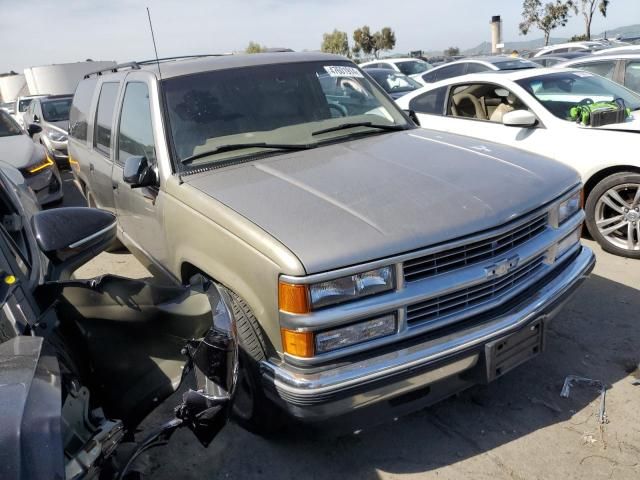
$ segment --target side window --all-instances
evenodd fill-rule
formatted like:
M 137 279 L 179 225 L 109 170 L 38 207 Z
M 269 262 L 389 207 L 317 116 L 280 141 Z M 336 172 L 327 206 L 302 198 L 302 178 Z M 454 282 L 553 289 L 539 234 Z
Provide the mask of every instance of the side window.
M 133 156 L 145 156 L 150 164 L 154 164 L 156 160 L 155 145 L 153 132 L 148 87 L 145 83 L 137 82 L 131 82 L 126 86 L 120 119 L 118 134 L 118 153 L 116 161 L 123 165 L 127 158 Z
M 79 140 L 87 141 L 87 128 L 88 124 L 87 119 L 97 79 L 93 78 L 84 80 L 79 83 L 73 98 L 70 113 L 70 121 L 69 119 L 70 128 L 69 135 Z
M 479 63 L 468 63 L 466 72 L 467 74 L 483 72 L 489 70 L 489 68 Z
M 111 132 L 113 115 L 118 91 L 119 87 L 119 83 L 114 82 L 102 83 L 99 99 L 94 130 L 94 147 L 109 158 L 111 151 Z
M 626 64 L 624 84 L 627 88 L 636 92 L 640 94 L 640 61 L 628 61 Z
M 616 63 L 615 61 L 604 61 L 600 62 L 592 62 L 581 64 L 576 64 L 572 66 L 604 77 L 609 79 L 613 79 Z
M 428 92 L 427 92 L 412 99 L 409 104 L 409 108 L 417 113 L 438 115 L 442 115 L 444 111 L 444 105 L 447 91 L 447 87 L 441 87 Z
M 422 75 L 422 80 L 427 83 L 433 83 L 437 81 L 437 75 L 438 71 L 432 71 Z
M 438 71 L 437 80 L 442 80 L 462 75 L 464 74 L 465 64 L 457 64 L 444 67 Z
M 451 90 L 447 107 L 447 115 L 454 117 L 487 121 L 498 123 L 502 123 L 502 117 L 507 113 L 516 110 L 528 110 L 527 106 L 516 96 L 508 90 L 498 85 L 497 84 L 469 84 L 457 86 Z

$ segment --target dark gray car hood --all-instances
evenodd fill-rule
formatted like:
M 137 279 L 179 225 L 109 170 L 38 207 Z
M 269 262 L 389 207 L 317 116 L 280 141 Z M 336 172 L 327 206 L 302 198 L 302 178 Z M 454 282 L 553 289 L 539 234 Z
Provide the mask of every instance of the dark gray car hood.
M 36 157 L 39 153 L 36 145 L 29 136 L 22 134 L 12 136 L 0 137 L 0 160 L 14 167 L 19 169 L 36 162 L 38 159 Z
M 557 162 L 519 150 L 467 137 L 416 129 L 409 131 L 377 135 L 306 151 L 286 154 L 186 177 L 189 184 L 223 203 L 252 221 L 281 242 L 297 255 L 309 274 L 355 264 L 417 249 L 498 226 L 547 203 L 577 184 L 580 179 L 575 171 Z

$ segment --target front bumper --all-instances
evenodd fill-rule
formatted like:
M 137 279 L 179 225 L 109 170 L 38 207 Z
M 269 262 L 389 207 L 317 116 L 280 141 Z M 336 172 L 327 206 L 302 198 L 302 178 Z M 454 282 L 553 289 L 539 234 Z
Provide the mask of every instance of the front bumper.
M 320 421 L 373 408 L 378 411 L 384 410 L 392 416 L 404 414 L 433 403 L 475 384 L 490 381 L 542 351 L 545 327 L 595 266 L 595 256 L 589 248 L 582 246 L 552 278 L 521 297 L 526 299 L 492 316 L 465 322 L 466 327 L 438 332 L 407 342 L 376 357 L 343 363 L 333 368 L 314 371 L 298 369 L 274 360 L 263 361 L 261 367 L 267 395 L 294 417 L 306 421 Z M 508 344 L 522 345 L 522 351 L 515 350 L 507 363 L 503 363 L 497 350 Z

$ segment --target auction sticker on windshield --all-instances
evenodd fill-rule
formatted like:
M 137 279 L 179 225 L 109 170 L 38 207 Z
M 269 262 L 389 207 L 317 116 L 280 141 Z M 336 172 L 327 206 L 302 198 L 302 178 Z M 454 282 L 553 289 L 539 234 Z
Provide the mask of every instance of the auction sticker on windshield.
M 332 77 L 358 77 L 363 78 L 362 74 L 357 68 L 344 66 L 324 66 L 325 71 Z

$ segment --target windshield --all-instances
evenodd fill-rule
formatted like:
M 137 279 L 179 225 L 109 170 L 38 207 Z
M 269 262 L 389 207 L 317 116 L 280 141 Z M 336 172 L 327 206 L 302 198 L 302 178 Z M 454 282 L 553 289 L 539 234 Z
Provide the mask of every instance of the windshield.
M 390 70 L 367 70 L 367 72 L 387 93 L 409 92 L 421 87 L 421 84 L 403 74 Z
M 256 147 L 229 150 L 229 146 L 260 143 L 307 147 L 349 136 L 367 134 L 380 134 L 388 130 L 364 125 L 363 123 L 401 128 L 410 128 L 401 111 L 350 62 L 330 61 L 264 65 L 212 71 L 172 78 L 162 81 L 175 153 L 179 161 L 218 149 L 217 153 L 199 158 L 192 165 L 228 160 L 232 158 L 264 152 L 264 148 Z M 360 126 L 344 127 L 358 122 Z M 333 131 L 318 133 L 329 128 Z
M 589 72 L 562 72 L 545 75 L 541 75 L 520 80 L 516 82 L 531 94 L 549 111 L 555 116 L 564 120 L 570 120 L 570 113 L 571 108 L 580 104 L 586 104 L 600 102 L 610 102 L 621 98 L 627 107 L 633 110 L 640 109 L 640 96 L 613 82 Z
M 24 99 L 19 101 L 18 108 L 19 112 L 25 112 L 32 101 L 34 99 Z
M 507 60 L 492 63 L 498 70 L 513 70 L 533 68 L 538 68 L 539 66 L 538 64 L 531 61 L 519 59 L 515 59 L 511 60 Z
M 70 97 L 61 99 L 41 101 L 42 113 L 45 121 L 49 122 L 68 121 L 72 98 Z
M 6 111 L 0 109 L 0 137 L 4 137 L 18 135 L 22 134 L 22 131 L 20 127 Z
M 424 61 L 420 60 L 412 60 L 408 61 L 404 61 L 395 63 L 395 64 L 402 73 L 406 75 L 410 75 L 419 74 L 425 72 L 433 67 L 428 63 Z

